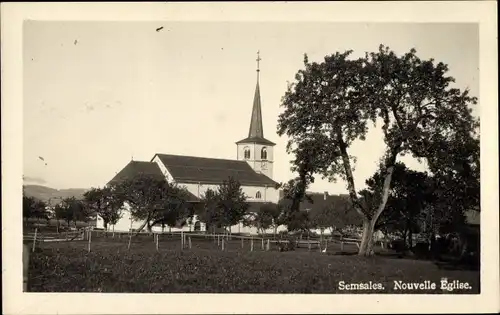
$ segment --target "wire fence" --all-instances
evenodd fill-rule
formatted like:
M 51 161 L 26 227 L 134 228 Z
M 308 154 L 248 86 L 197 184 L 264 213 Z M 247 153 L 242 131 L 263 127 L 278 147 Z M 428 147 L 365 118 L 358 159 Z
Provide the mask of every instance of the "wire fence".
M 46 242 L 84 242 L 86 250 L 90 252 L 93 247 L 112 246 L 127 249 L 142 247 L 153 248 L 158 251 L 163 249 L 176 250 L 185 250 L 198 249 L 228 251 L 289 251 L 294 250 L 327 252 L 329 248 L 336 251 L 355 250 L 359 249 L 360 239 L 345 238 L 341 236 L 313 237 L 302 238 L 289 235 L 259 235 L 223 234 L 200 232 L 139 232 L 120 232 L 86 229 L 62 232 L 41 232 L 37 228 L 24 234 L 24 243 L 31 243 L 33 252 L 38 247 L 43 247 Z

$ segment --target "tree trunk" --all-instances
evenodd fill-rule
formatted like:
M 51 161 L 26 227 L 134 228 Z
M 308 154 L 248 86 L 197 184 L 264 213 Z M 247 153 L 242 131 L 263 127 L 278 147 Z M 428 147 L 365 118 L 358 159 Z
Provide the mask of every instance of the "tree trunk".
M 373 254 L 373 234 L 375 229 L 375 225 L 380 215 L 385 208 L 389 195 L 390 189 L 390 185 L 394 168 L 393 164 L 387 168 L 383 186 L 382 194 L 382 198 L 381 202 L 371 220 L 369 220 L 365 217 L 363 220 L 363 236 L 361 244 L 359 250 L 358 255 L 369 256 Z M 391 161 L 395 160 L 395 155 L 391 160 Z
M 149 222 L 149 216 L 141 225 L 137 230 L 136 232 L 136 236 L 140 233 Z
M 368 256 L 371 255 L 371 251 L 370 253 L 371 248 L 370 243 L 372 243 L 373 232 L 374 232 L 372 227 L 371 229 L 371 223 L 368 219 L 364 218 L 363 221 L 363 232 L 361 242 L 359 249 L 358 255 Z

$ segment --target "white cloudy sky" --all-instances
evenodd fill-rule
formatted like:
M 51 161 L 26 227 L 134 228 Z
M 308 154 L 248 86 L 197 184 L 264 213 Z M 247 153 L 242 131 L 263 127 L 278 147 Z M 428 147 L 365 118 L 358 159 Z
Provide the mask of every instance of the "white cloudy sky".
M 447 63 L 460 88 L 468 87 L 474 96 L 479 96 L 479 50 L 478 27 L 473 24 L 381 24 L 333 23 L 167 22 L 31 22 L 24 23 L 23 44 L 24 88 L 24 175 L 55 188 L 102 186 L 133 157 L 137 160 L 150 160 L 155 153 L 163 153 L 235 159 L 236 149 L 234 142 L 247 136 L 255 84 L 256 51 L 261 50 L 261 90 L 265 137 L 276 142 L 274 180 L 285 181 L 292 177 L 288 156 L 285 151 L 286 139 L 276 136 L 277 117 L 281 111 L 279 105 L 288 81 L 292 81 L 297 70 L 302 66 L 303 54 L 308 53 L 310 60 L 319 61 L 327 54 L 352 49 L 357 56 L 376 49 L 382 43 L 403 54 L 414 46 L 421 58 L 432 58 Z M 375 129 L 364 142 L 356 143 L 350 152 L 359 158 L 355 176 L 357 188 L 362 188 L 364 182 L 376 169 L 376 162 L 383 152 L 383 142 Z M 345 184 L 318 180 L 310 190 L 345 193 Z M 165 27 L 159 33 L 154 30 L 161 26 Z M 38 159 L 43 156 L 47 164 Z M 423 167 L 412 163 L 417 168 Z

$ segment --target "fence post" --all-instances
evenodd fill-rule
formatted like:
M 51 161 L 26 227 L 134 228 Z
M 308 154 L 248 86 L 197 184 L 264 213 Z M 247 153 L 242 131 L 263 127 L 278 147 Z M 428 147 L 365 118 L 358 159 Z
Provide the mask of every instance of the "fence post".
M 217 235 L 217 245 L 219 248 L 220 244 L 220 235 Z
M 30 255 L 29 250 L 29 246 L 27 245 L 23 245 L 23 291 L 26 292 L 28 291 L 28 282 L 29 264 L 29 257 Z
M 131 242 L 132 232 L 129 232 L 129 239 L 128 246 L 128 250 L 130 250 L 131 244 Z
M 36 245 L 37 232 L 37 228 L 35 228 L 34 238 L 33 242 L 33 246 L 32 250 L 34 253 Z
M 264 250 L 264 238 L 261 239 L 262 243 L 261 241 L 262 245 L 262 250 Z
M 189 243 L 189 249 L 193 248 L 192 247 L 191 237 L 190 235 L 188 239 Z
M 223 237 L 222 240 L 222 251 L 224 251 L 225 246 L 224 245 L 225 241 Z
M 308 251 L 311 251 L 311 244 L 309 240 L 308 243 Z
M 184 249 L 184 237 L 183 230 L 181 230 L 181 249 Z
M 156 249 L 158 252 L 159 248 L 159 234 L 156 234 Z
M 251 246 L 250 251 L 253 251 L 254 244 L 253 241 L 253 236 L 251 239 Z
M 243 250 L 244 246 L 244 239 L 242 236 L 241 241 L 241 247 Z
M 88 251 L 90 254 L 91 248 L 91 235 L 92 235 L 89 229 L 88 233 L 88 237 L 89 235 L 88 240 Z
M 270 241 L 268 238 L 267 243 L 267 249 L 265 250 L 269 251 L 270 249 Z

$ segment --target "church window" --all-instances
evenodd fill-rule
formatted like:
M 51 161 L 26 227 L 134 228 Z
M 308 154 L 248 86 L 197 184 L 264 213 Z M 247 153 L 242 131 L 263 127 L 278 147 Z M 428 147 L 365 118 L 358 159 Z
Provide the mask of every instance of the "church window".
M 256 199 L 261 199 L 262 198 L 261 193 L 260 191 L 257 191 L 256 195 Z
M 267 160 L 267 151 L 266 147 L 263 147 L 261 151 L 261 159 L 266 160 Z
M 244 150 L 244 159 L 250 159 L 250 149 L 247 147 L 245 147 Z

